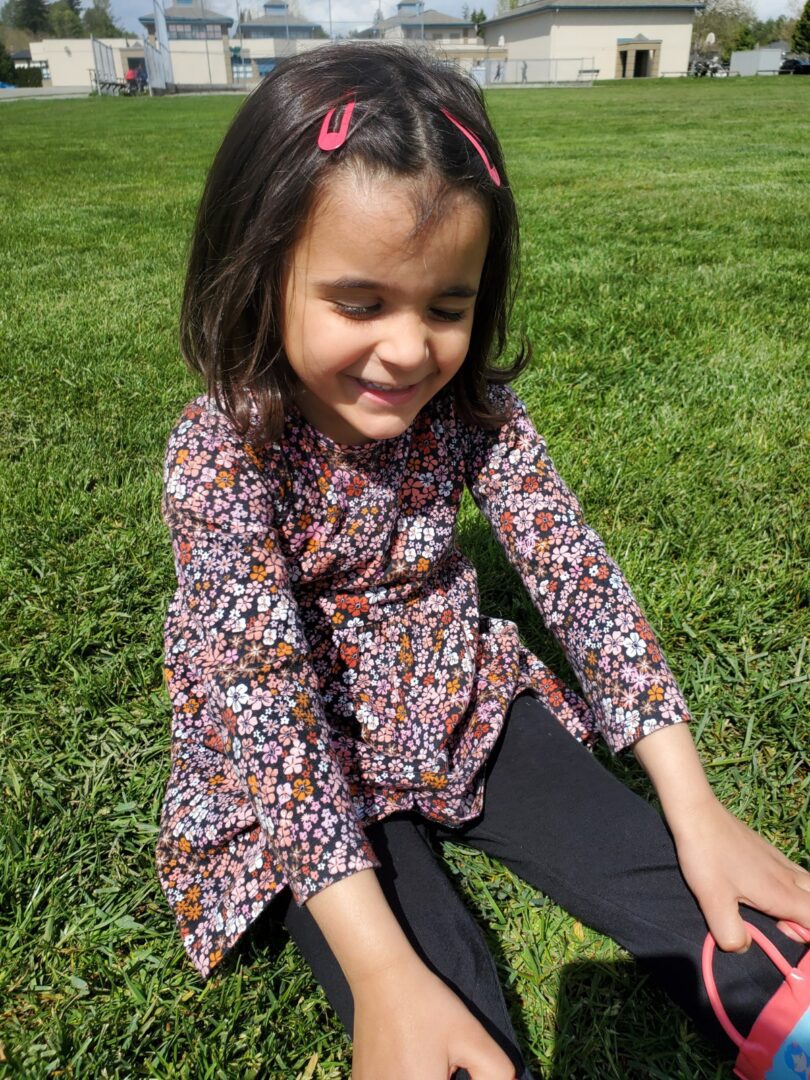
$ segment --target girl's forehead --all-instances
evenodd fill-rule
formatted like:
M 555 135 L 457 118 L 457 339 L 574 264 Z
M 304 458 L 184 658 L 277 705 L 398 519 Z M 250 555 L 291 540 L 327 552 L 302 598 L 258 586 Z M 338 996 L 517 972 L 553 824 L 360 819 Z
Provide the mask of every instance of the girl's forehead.
M 373 175 L 353 169 L 336 170 L 315 201 L 294 256 L 297 262 L 304 253 L 310 264 L 336 260 L 371 261 L 385 264 L 424 259 L 432 263 L 438 258 L 463 261 L 482 251 L 485 255 L 489 236 L 489 210 L 476 195 L 463 190 L 443 190 L 435 182 L 425 182 L 421 191 L 419 178 Z

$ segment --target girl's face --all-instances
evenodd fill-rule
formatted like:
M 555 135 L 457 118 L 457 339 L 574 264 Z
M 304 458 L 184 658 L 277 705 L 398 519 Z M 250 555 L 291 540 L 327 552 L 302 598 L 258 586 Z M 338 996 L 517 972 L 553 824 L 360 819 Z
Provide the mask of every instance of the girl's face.
M 476 296 L 489 241 L 488 213 L 481 203 L 468 193 L 450 193 L 436 222 L 412 238 L 415 217 L 411 182 L 400 178 L 365 178 L 349 171 L 337 175 L 319 200 L 292 255 L 284 291 L 284 344 L 286 356 L 300 383 L 296 398 L 300 411 L 320 431 L 338 443 L 355 444 L 398 436 L 409 426 L 419 411 L 459 370 L 468 352 Z

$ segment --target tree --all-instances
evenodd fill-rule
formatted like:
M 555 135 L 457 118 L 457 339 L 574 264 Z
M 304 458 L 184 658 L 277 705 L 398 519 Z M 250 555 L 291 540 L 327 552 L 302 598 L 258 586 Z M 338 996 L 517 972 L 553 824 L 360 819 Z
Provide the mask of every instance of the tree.
M 810 0 L 807 1 L 796 23 L 792 37 L 792 48 L 795 53 L 802 54 L 810 54 Z
M 475 24 L 476 30 L 476 36 L 481 36 L 482 31 L 481 28 L 487 17 L 483 9 L 473 9 L 469 16 L 471 21 Z
M 73 9 L 67 0 L 58 0 L 50 5 L 48 11 L 51 34 L 57 38 L 78 38 L 84 36 L 85 32 L 80 17 Z
M 695 17 L 693 25 L 693 52 L 700 55 L 719 53 L 722 60 L 727 62 L 739 36 L 745 27 L 752 27 L 756 21 L 756 14 L 749 0 L 707 0 L 704 12 Z M 715 34 L 715 45 L 706 47 L 706 38 L 711 33 Z
M 16 28 L 27 30 L 34 34 L 38 34 L 48 31 L 49 27 L 48 11 L 44 0 L 14 0 L 5 5 L 3 11 L 8 20 L 7 24 Z
M 82 22 L 85 33 L 97 37 L 127 37 L 126 31 L 115 24 L 110 8 L 110 0 L 93 0 L 93 4 L 84 11 L 82 17 Z
M 732 45 L 733 50 L 750 50 L 756 48 L 758 43 L 756 36 L 750 26 L 742 26 Z
M 0 81 L 14 85 L 14 77 L 15 71 L 13 63 L 2 41 L 0 41 Z
M 753 26 L 752 31 L 758 45 L 766 45 L 778 40 L 789 40 L 791 20 L 785 15 L 781 15 L 763 20 L 757 20 Z
M 519 0 L 497 0 L 496 5 L 495 14 L 498 15 L 506 13 L 516 8 L 518 5 Z

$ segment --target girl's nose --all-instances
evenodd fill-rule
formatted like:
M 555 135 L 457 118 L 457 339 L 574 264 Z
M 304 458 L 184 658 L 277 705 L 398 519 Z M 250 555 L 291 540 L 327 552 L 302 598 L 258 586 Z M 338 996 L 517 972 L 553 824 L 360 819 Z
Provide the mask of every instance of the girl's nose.
M 375 347 L 375 352 L 379 360 L 385 364 L 390 364 L 402 371 L 425 375 L 430 361 L 429 329 L 421 318 L 415 315 L 404 315 L 396 319 L 386 320 L 385 334 L 378 341 Z

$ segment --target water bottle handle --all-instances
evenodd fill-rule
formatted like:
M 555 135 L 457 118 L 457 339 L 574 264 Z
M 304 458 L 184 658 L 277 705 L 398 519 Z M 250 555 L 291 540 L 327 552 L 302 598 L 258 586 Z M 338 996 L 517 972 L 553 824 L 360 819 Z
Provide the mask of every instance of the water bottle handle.
M 716 943 L 710 932 L 704 942 L 702 957 L 702 972 L 709 999 L 716 1016 L 723 1029 L 737 1047 L 741 1047 L 745 1041 L 744 1037 L 733 1025 L 720 999 L 713 973 L 713 957 Z M 787 960 L 773 943 L 756 927 L 748 922 L 744 922 L 754 942 L 759 945 L 786 978 L 793 969 Z M 807 929 L 791 923 L 794 929 L 803 936 L 808 933 Z

